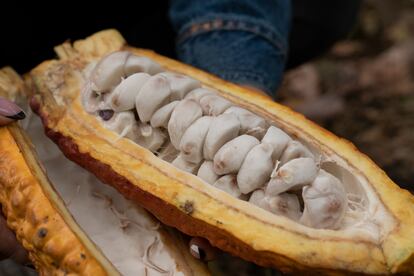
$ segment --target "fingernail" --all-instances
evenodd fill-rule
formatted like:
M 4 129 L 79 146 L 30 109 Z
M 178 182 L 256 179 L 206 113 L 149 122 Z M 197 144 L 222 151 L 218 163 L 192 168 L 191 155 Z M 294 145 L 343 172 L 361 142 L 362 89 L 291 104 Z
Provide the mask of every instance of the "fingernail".
M 20 120 L 24 119 L 26 115 L 25 114 L 23 111 L 20 111 L 20 112 L 14 115 L 10 116 L 5 116 L 5 117 L 15 120 Z
M 205 251 L 201 248 L 198 246 L 194 244 L 193 243 L 190 247 L 192 255 L 198 259 L 203 260 L 205 259 L 206 255 Z
M 4 98 L 0 97 L 0 116 L 15 120 L 20 120 L 25 118 L 25 114 L 22 110 L 21 108 L 11 101 L 8 100 Z

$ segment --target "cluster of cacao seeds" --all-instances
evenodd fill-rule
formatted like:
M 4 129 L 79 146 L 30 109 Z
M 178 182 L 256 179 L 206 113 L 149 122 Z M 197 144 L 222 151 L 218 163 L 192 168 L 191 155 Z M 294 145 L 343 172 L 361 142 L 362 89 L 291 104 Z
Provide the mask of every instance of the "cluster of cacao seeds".
M 246 200 L 272 213 L 284 216 L 310 227 L 330 229 L 339 229 L 347 208 L 347 196 L 343 185 L 338 178 L 322 169 L 315 155 L 302 143 L 293 139 L 282 130 L 254 113 L 235 105 L 211 89 L 202 87 L 199 81 L 183 75 L 164 71 L 160 65 L 145 57 L 137 56 L 125 51 L 119 51 L 108 55 L 98 62 L 91 72 L 82 92 L 82 100 L 86 111 L 98 116 L 106 128 L 110 129 L 144 147 L 180 169 L 198 176 L 206 182 L 242 200 Z

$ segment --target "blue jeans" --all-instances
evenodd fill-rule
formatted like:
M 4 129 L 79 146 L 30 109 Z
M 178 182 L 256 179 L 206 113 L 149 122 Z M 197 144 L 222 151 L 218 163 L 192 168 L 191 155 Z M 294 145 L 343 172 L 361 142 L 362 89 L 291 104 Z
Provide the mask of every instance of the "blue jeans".
M 170 0 L 169 17 L 177 34 L 176 49 L 178 58 L 187 63 L 217 75 L 227 80 L 243 85 L 253 86 L 260 89 L 273 96 L 281 80 L 288 53 L 288 39 L 291 17 L 291 9 L 290 0 Z

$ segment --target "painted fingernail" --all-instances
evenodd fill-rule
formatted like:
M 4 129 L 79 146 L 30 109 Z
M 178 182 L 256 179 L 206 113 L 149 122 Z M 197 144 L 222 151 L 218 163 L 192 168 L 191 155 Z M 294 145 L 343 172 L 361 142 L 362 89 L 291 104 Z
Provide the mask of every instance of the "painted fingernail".
M 0 116 L 1 116 L 14 120 L 20 120 L 25 118 L 25 114 L 22 110 L 21 108 L 11 101 L 8 100 L 4 98 L 0 97 Z
M 20 120 L 24 119 L 26 115 L 25 114 L 23 111 L 20 111 L 20 112 L 14 115 L 10 116 L 5 116 L 5 117 L 15 120 Z
M 198 246 L 194 244 L 193 243 L 190 247 L 191 251 L 191 254 L 196 258 L 201 260 L 205 260 L 206 256 L 206 252 L 201 248 Z
M 196 258 L 206 262 L 211 261 L 215 259 L 218 253 L 216 249 L 206 240 L 202 238 L 196 237 L 192 237 L 189 243 L 189 249 L 191 254 Z

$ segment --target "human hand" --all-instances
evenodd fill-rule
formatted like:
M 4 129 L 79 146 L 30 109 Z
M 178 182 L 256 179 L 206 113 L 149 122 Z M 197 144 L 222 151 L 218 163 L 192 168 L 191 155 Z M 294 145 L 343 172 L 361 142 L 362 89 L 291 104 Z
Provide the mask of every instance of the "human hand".
M 210 243 L 206 240 L 202 238 L 196 237 L 192 237 L 189 243 L 189 248 L 191 255 L 198 259 L 202 261 L 211 261 L 215 259 L 219 251 L 217 249 L 210 245 Z

